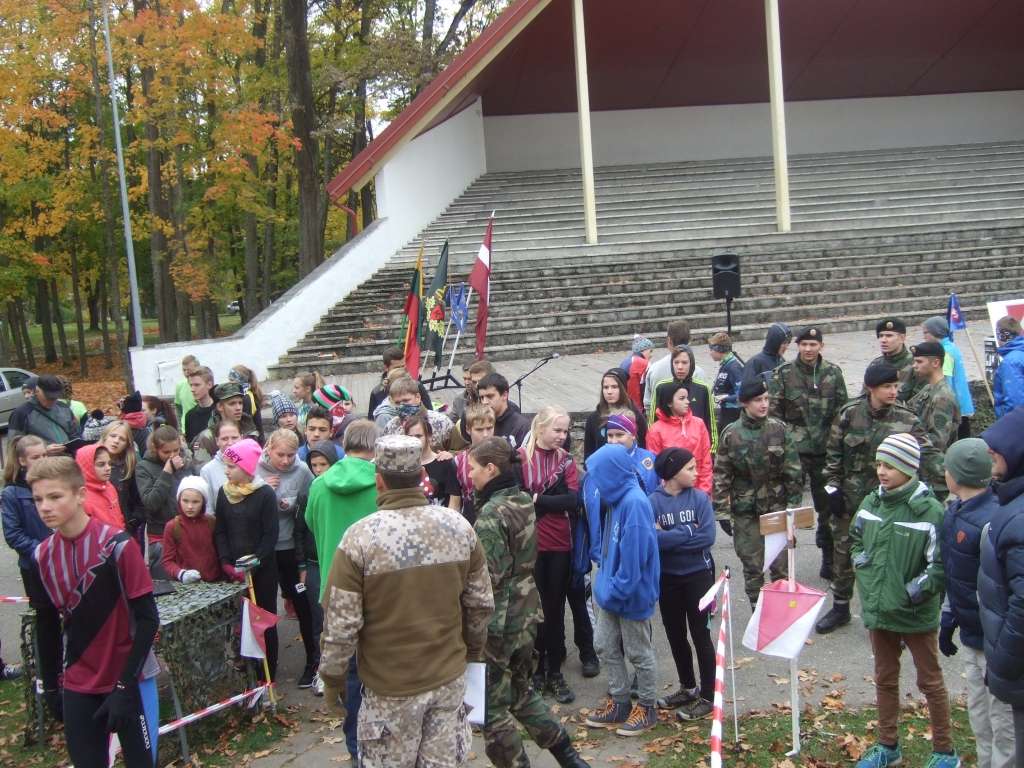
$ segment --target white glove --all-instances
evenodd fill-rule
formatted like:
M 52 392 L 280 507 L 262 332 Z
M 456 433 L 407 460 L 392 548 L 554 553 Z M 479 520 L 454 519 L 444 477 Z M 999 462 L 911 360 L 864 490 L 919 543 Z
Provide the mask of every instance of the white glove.
M 184 570 L 179 573 L 179 578 L 182 583 L 188 584 L 197 582 L 201 580 L 200 572 L 196 570 Z
M 831 485 L 827 485 L 823 488 L 829 495 L 833 495 L 840 490 L 836 487 Z

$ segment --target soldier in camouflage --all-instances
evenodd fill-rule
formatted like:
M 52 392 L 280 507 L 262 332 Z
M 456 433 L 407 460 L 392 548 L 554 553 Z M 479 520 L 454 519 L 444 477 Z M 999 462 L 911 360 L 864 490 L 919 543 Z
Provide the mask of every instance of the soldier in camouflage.
M 849 525 L 861 502 L 878 484 L 875 466 L 875 454 L 882 441 L 891 434 L 910 433 L 919 441 L 922 455 L 922 477 L 931 485 L 943 471 L 941 458 L 915 414 L 897 401 L 899 386 L 899 373 L 893 365 L 883 362 L 870 365 L 863 376 L 867 393 L 852 400 L 841 409 L 831 428 L 826 454 L 825 480 L 832 510 L 832 530 L 834 545 L 834 571 L 831 587 L 833 594 L 833 607 L 815 626 L 822 635 L 850 622 L 849 602 L 853 594 L 854 576 L 850 559 Z
M 538 624 L 542 619 L 540 599 L 533 574 L 537 551 L 534 508 L 531 497 L 519 487 L 518 455 L 503 438 L 490 437 L 474 445 L 469 454 L 469 475 L 474 487 L 478 516 L 474 526 L 485 555 L 496 607 L 488 629 L 485 655 L 487 664 L 486 713 L 483 731 L 488 759 L 498 768 L 526 768 L 530 765 L 516 722 L 520 723 L 537 745 L 552 752 L 559 764 L 565 768 L 589 768 L 573 747 L 567 733 L 545 704 L 539 691 L 532 687 L 533 648 Z
M 936 449 L 944 453 L 957 438 L 960 424 L 960 408 L 956 397 L 949 385 L 943 371 L 945 351 L 939 342 L 925 342 L 911 347 L 915 379 L 922 384 L 906 406 L 915 412 Z M 943 475 L 932 483 L 931 488 L 940 501 L 945 501 L 949 492 Z
M 847 390 L 842 370 L 836 365 L 825 360 L 821 353 L 824 346 L 822 329 L 811 326 L 803 329 L 797 336 L 798 356 L 794 361 L 785 363 L 777 369 L 769 385 L 771 402 L 770 415 L 786 423 L 793 436 L 804 472 L 808 479 L 817 516 L 816 544 L 822 553 L 820 576 L 826 579 L 832 578 L 833 546 L 829 513 L 829 501 L 824 489 L 825 454 L 831 423 L 847 400 Z
M 743 565 L 746 594 L 752 605 L 756 603 L 760 589 L 764 583 L 763 569 L 764 545 L 759 525 L 759 515 L 797 506 L 802 498 L 803 472 L 795 442 L 786 424 L 768 415 L 770 403 L 765 383 L 759 378 L 741 385 L 739 396 L 743 409 L 740 419 L 729 425 L 722 433 L 714 469 L 713 494 L 715 513 L 725 531 L 733 536 L 734 548 Z M 786 578 L 786 556 L 784 552 L 775 560 L 770 569 L 773 580 Z
M 458 512 L 428 504 L 423 491 L 420 439 L 399 435 L 382 437 L 375 446 L 378 512 L 351 525 L 334 556 L 324 596 L 325 619 L 320 670 L 327 706 L 337 707 L 344 688 L 349 659 L 355 651 L 364 692 L 358 719 L 358 747 L 360 768 L 413 768 L 419 764 L 438 768 L 455 768 L 465 763 L 472 742 L 463 702 L 467 661 L 483 661 L 488 624 L 494 605 L 485 555 L 472 527 Z
M 886 362 L 894 366 L 898 372 L 899 382 L 898 399 L 906 403 L 917 391 L 919 383 L 914 376 L 912 363 L 913 357 L 906 345 L 906 323 L 899 317 L 888 317 L 879 321 L 876 326 L 876 334 L 882 354 L 872 360 L 869 364 L 869 368 L 877 363 Z

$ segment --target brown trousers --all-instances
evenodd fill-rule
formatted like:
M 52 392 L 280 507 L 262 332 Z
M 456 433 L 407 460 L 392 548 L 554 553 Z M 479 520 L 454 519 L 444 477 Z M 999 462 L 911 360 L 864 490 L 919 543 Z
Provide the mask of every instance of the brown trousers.
M 892 746 L 898 743 L 898 729 L 900 708 L 899 682 L 901 653 L 904 644 L 910 652 L 917 672 L 917 686 L 926 698 L 933 737 L 932 742 L 934 751 L 947 752 L 953 749 L 951 733 L 950 704 L 939 661 L 936 631 L 922 633 L 904 634 L 882 630 L 869 630 L 874 656 L 876 695 L 878 710 L 878 738 L 881 743 Z

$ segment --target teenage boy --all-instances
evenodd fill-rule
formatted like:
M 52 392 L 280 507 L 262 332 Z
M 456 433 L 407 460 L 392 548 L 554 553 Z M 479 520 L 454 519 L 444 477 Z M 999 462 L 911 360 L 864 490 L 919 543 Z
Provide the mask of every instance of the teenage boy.
M 937 633 L 944 580 L 940 534 L 943 522 L 943 507 L 929 488 L 917 478 L 922 453 L 916 438 L 907 432 L 887 436 L 878 447 L 875 457 L 879 486 L 862 500 L 850 526 L 851 556 L 865 624 L 873 650 L 878 721 L 878 742 L 860 758 L 856 768 L 885 768 L 903 760 L 898 739 L 900 705 L 899 687 L 900 657 L 904 647 L 910 652 L 916 671 L 917 686 L 926 698 L 932 732 L 932 753 L 926 768 L 959 768 L 960 762 L 952 743 L 949 699 L 938 657 Z
M 713 386 L 713 393 L 716 404 L 721 408 L 717 423 L 720 434 L 724 427 L 738 419 L 742 410 L 737 397 L 742 380 L 744 365 L 733 352 L 731 336 L 724 332 L 717 332 L 709 338 L 709 351 L 713 360 L 720 365 Z
M 469 406 L 479 403 L 479 396 L 477 390 L 478 383 L 487 375 L 494 372 L 493 364 L 484 358 L 475 361 L 464 368 L 463 376 L 464 380 L 464 391 L 457 396 L 453 401 L 449 416 L 456 423 L 463 418 L 466 410 Z
M 939 451 L 945 451 L 957 438 L 960 422 L 959 405 L 955 395 L 946 380 L 944 372 L 945 350 L 939 342 L 922 342 L 911 347 L 913 375 L 919 387 L 916 393 L 906 405 L 916 413 L 932 442 Z
M 490 407 L 495 416 L 495 427 L 494 434 L 507 440 L 514 449 L 524 447 L 530 432 L 531 421 L 523 415 L 518 407 L 509 401 L 509 383 L 503 375 L 496 372 L 487 375 L 476 385 L 481 403 Z
M 987 444 L 979 438 L 965 438 L 953 444 L 945 455 L 945 474 L 950 496 L 943 523 L 941 544 L 945 576 L 946 601 L 943 606 L 938 642 L 940 651 L 948 658 L 959 651 L 952 638 L 956 629 L 965 652 L 968 715 L 975 737 L 978 768 L 1007 768 L 1014 764 L 1015 746 L 1012 708 L 994 696 L 987 688 L 983 633 L 978 596 L 978 581 L 983 533 L 1000 504 L 990 486 L 992 463 Z
M 117 732 L 126 764 L 130 768 L 154 766 L 157 748 L 157 663 L 151 649 L 159 624 L 152 581 L 139 549 L 126 533 L 89 517 L 84 508 L 84 478 L 76 462 L 68 457 L 43 458 L 31 467 L 27 477 L 37 509 L 44 523 L 56 532 L 37 546 L 35 557 L 47 596 L 61 615 L 66 647 L 62 679 L 63 697 L 56 686 L 57 670 L 45 668 L 47 659 L 40 658 L 45 700 L 56 719 L 63 721 L 69 758 L 75 766 L 107 766 L 109 733 Z
M 392 402 L 398 409 L 398 414 L 390 419 L 381 431 L 383 435 L 401 434 L 403 425 L 406 420 L 421 413 L 426 415 L 432 431 L 432 444 L 436 450 L 442 450 L 447 443 L 453 427 L 452 421 L 446 415 L 428 409 L 423 404 L 423 399 L 419 390 L 420 384 L 409 376 L 401 376 L 390 384 L 389 394 Z
M 191 407 L 186 410 L 184 420 L 178 423 L 183 424 L 187 443 L 191 445 L 196 438 L 208 427 L 214 410 L 214 401 L 212 394 L 214 379 L 212 372 L 208 367 L 198 367 L 188 372 L 188 380 L 192 401 Z
M 600 542 L 601 564 L 593 589 L 597 622 L 595 638 L 599 659 L 608 675 L 610 697 L 602 707 L 593 711 L 584 722 L 591 727 L 616 727 L 616 734 L 636 737 L 657 725 L 656 695 L 657 675 L 651 618 L 659 598 L 660 563 L 652 507 L 635 474 L 632 461 L 623 445 L 607 444 L 596 451 L 588 460 L 588 478 L 592 479 L 606 513 Z M 639 696 L 637 704 L 630 708 L 630 675 L 626 669 L 627 658 L 636 672 Z
M 494 435 L 495 419 L 493 411 L 487 406 L 480 403 L 475 403 L 468 406 L 460 422 L 465 425 L 468 434 L 470 446 L 475 445 L 485 439 Z M 462 502 L 461 511 L 463 516 L 473 525 L 476 519 L 475 502 L 475 490 L 470 475 L 470 466 L 468 458 L 469 450 L 463 450 L 455 454 L 456 474 L 460 485 Z M 459 430 L 453 429 L 453 436 Z
M 895 367 L 898 372 L 899 387 L 898 392 L 898 399 L 906 403 L 916 392 L 917 383 L 913 374 L 913 357 L 906 345 L 906 323 L 899 317 L 887 317 L 879 321 L 876 325 L 876 338 L 878 339 L 880 355 L 872 360 L 868 367 L 885 362 Z
M 195 407 L 196 403 L 191 387 L 190 378 L 193 372 L 200 367 L 198 359 L 190 354 L 183 357 L 181 361 L 181 366 L 183 378 L 176 384 L 173 404 L 176 412 L 178 425 L 183 425 L 190 410 Z
M 332 442 L 331 436 L 333 431 L 333 417 L 328 410 L 315 404 L 307 413 L 304 431 L 304 441 L 297 451 L 298 460 L 306 461 L 308 457 L 309 447 L 320 442 L 328 441 Z M 338 462 L 345 457 L 345 452 L 341 446 L 334 444 Z
M 690 345 L 690 338 L 691 334 L 689 322 L 684 319 L 679 319 L 669 322 L 666 328 L 666 345 L 668 354 L 653 362 L 649 362 L 646 374 L 643 398 L 643 412 L 650 412 L 652 403 L 657 401 L 655 389 L 658 383 L 673 377 L 673 372 L 671 362 L 673 354 L 678 346 Z M 701 366 L 694 365 L 691 377 L 701 381 L 707 381 Z
M 958 430 L 958 438 L 970 437 L 970 420 L 974 415 L 975 409 L 970 391 L 962 354 L 953 340 L 947 319 L 942 316 L 934 316 L 925 320 L 922 326 L 922 336 L 925 341 L 932 341 L 940 343 L 945 353 L 942 369 L 948 385 L 955 394 L 960 411 L 961 420 Z
M 760 380 L 767 386 L 771 381 L 775 370 L 785 362 L 784 356 L 793 338 L 793 333 L 787 324 L 777 322 L 772 324 L 766 334 L 765 340 L 762 351 L 751 357 L 744 367 L 742 384 L 750 383 Z
M 214 403 L 210 424 L 222 420 L 229 420 L 238 424 L 242 438 L 250 438 L 260 443 L 259 431 L 251 417 L 244 412 L 245 394 L 240 384 L 233 382 L 215 385 L 211 393 Z M 216 455 L 217 445 L 211 428 L 207 427 L 197 435 L 192 445 L 195 467 L 202 467 Z

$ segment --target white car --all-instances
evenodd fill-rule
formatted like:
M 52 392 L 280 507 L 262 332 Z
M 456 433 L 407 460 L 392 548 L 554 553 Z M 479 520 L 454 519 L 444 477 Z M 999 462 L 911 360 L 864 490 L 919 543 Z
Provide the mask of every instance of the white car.
M 14 409 L 26 401 L 22 391 L 22 386 L 26 379 L 36 374 L 17 368 L 0 368 L 0 429 L 7 429 L 10 416 Z

